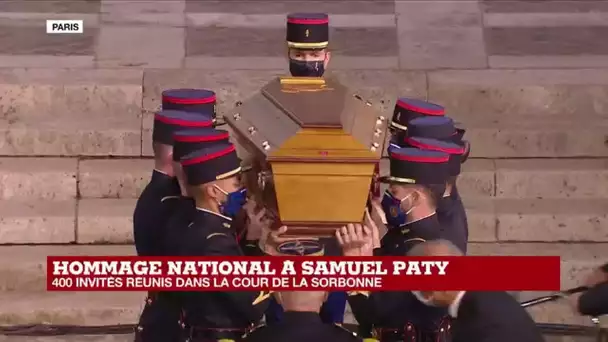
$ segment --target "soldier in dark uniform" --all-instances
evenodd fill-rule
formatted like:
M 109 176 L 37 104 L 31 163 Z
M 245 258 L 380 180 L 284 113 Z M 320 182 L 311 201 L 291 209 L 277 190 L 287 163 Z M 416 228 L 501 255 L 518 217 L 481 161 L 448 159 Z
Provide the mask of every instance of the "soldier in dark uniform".
M 331 54 L 328 50 L 329 36 L 329 16 L 324 13 L 292 13 L 287 16 L 286 42 L 287 40 L 290 73 L 296 77 L 322 77 L 330 60 Z M 343 323 L 347 297 L 345 292 L 332 292 L 323 306 L 320 312 L 323 322 L 330 323 Z M 266 315 L 266 322 L 270 325 L 281 320 L 283 310 L 276 301 L 272 300 Z M 321 239 L 325 246 L 326 256 L 340 256 L 341 252 L 336 240 L 332 238 Z
M 446 190 L 438 202 L 437 214 L 444 231 L 441 238 L 446 238 L 452 242 L 465 253 L 467 249 L 468 233 L 468 223 L 464 207 L 456 186 L 456 180 L 461 171 L 461 165 L 464 161 L 468 152 L 468 144 L 461 139 L 464 130 L 456 128 L 452 119 L 445 116 L 426 116 L 413 119 L 407 123 L 407 129 L 400 141 L 393 141 L 394 145 L 415 147 L 424 149 L 450 151 L 450 176 L 446 184 Z M 418 138 L 429 139 L 438 139 L 433 142 L 417 141 Z M 437 140 L 444 142 L 440 144 Z
M 417 118 L 429 116 L 435 117 L 439 116 L 440 117 L 445 115 L 445 110 L 442 106 L 429 102 L 417 99 L 403 98 L 398 98 L 389 127 L 391 134 L 391 143 L 389 146 L 395 146 L 400 147 L 399 141 L 403 141 L 405 137 L 409 122 Z
M 193 223 L 185 231 L 179 247 L 179 254 L 183 256 L 241 256 L 243 252 L 237 241 L 235 232 L 231 228 L 232 218 L 228 216 L 233 202 L 241 202 L 242 185 L 240 180 L 241 166 L 234 145 L 227 143 L 218 143 L 194 152 L 182 158 L 181 163 L 187 178 L 189 192 L 195 201 L 196 206 Z M 270 291 L 255 292 L 249 291 L 239 292 L 184 292 L 184 306 L 185 314 L 190 325 L 191 341 L 239 340 L 249 327 L 259 322 L 267 306 L 267 301 L 270 296 Z
M 464 207 L 457 190 L 455 181 L 461 171 L 462 160 L 466 151 L 464 143 L 459 139 L 452 119 L 445 117 L 423 117 L 410 121 L 406 135 L 402 145 L 423 149 L 440 151 L 450 153 L 449 170 L 449 178 L 446 184 L 446 190 L 439 200 L 437 213 L 442 227 L 442 237 L 449 240 L 465 253 L 467 249 L 468 233 L 468 224 Z
M 174 147 L 173 160 L 176 162 L 188 154 L 214 144 L 229 143 L 229 133 L 224 130 L 209 128 L 204 128 L 200 129 L 184 129 L 176 131 L 173 136 L 174 140 Z M 171 217 L 167 225 L 167 237 L 166 241 L 172 244 L 171 252 L 166 255 L 174 255 L 176 252 L 175 244 L 181 239 L 181 232 L 192 222 L 196 207 L 193 198 L 188 195 L 180 197 L 178 208 Z M 226 210 L 227 216 L 234 217 L 243 213 L 238 213 L 246 199 L 246 192 L 245 189 L 231 202 Z M 257 240 L 248 239 L 248 234 L 240 241 L 246 255 L 261 255 Z M 187 178 L 183 173 L 181 165 L 174 165 L 177 174 L 182 174 L 183 179 L 187 182 Z M 255 216 L 251 218 L 255 221 Z
M 608 314 L 608 262 L 595 270 L 587 279 L 585 283 L 589 288 L 589 289 L 580 295 L 575 297 L 576 301 L 575 305 L 578 312 L 583 315 L 594 316 L 596 317 Z
M 357 336 L 340 325 L 321 322 L 319 314 L 320 308 L 322 306 L 323 300 L 327 298 L 327 293 L 323 292 L 282 292 L 276 294 L 278 301 L 283 307 L 285 311 L 282 321 L 269 326 L 263 325 L 258 327 L 245 337 L 243 341 L 252 342 L 281 342 L 288 341 L 297 342 L 312 341 L 353 342 L 362 341 Z
M 161 111 L 155 115 L 153 133 L 153 144 L 155 155 L 155 168 L 150 182 L 146 187 L 138 200 L 134 211 L 133 220 L 135 242 L 138 255 L 145 256 L 159 256 L 164 255 L 164 229 L 168 219 L 175 209 L 181 193 L 178 181 L 171 160 L 171 156 L 173 152 L 173 131 L 181 127 L 209 127 L 213 124 L 211 116 L 207 116 L 201 113 L 192 113 L 177 111 Z M 141 342 L 176 340 L 181 336 L 181 329 L 178 323 L 181 314 L 181 310 L 174 300 L 164 293 L 153 292 L 148 294 L 145 306 L 140 317 L 137 329 L 136 340 Z
M 215 99 L 215 93 L 204 90 L 198 91 L 190 89 L 174 89 L 163 92 L 163 111 L 155 116 L 153 135 L 153 146 L 155 157 L 155 169 L 151 180 L 138 200 L 134 213 L 134 230 L 135 244 L 139 255 L 149 256 L 154 255 L 163 255 L 163 228 L 167 219 L 179 204 L 175 200 L 179 198 L 181 194 L 178 178 L 171 160 L 173 149 L 172 132 L 182 127 L 210 127 L 213 123 Z M 175 330 L 175 318 L 178 313 L 173 298 L 169 299 L 165 294 L 155 293 L 150 293 L 140 319 L 136 339 L 144 341 L 173 339 L 180 333 Z M 196 104 L 203 101 L 212 104 L 203 107 Z M 172 94 L 172 98 L 165 99 L 165 94 Z M 193 115 L 185 112 L 193 112 L 201 115 Z
M 444 190 L 449 173 L 449 154 L 443 152 L 423 150 L 412 148 L 393 148 L 390 152 L 390 175 L 379 179 L 388 183 L 389 187 L 382 202 L 382 207 L 387 218 L 404 217 L 398 222 L 393 222 L 394 227 L 390 229 L 382 239 L 380 248 L 373 251 L 373 255 L 404 255 L 417 243 L 440 238 L 440 226 L 436 211 L 436 204 Z M 362 327 L 375 326 L 379 341 L 436 341 L 438 337 L 440 342 L 444 337 L 436 334 L 440 330 L 447 313 L 444 309 L 426 307 L 420 304 L 410 292 L 377 292 L 373 293 L 351 292 L 349 296 L 349 303 L 357 320 Z M 364 337 L 369 337 L 370 332 L 365 330 L 358 332 Z
M 172 89 L 162 92 L 162 111 L 155 116 L 152 141 L 154 153 L 155 167 L 151 180 L 138 199 L 134 213 L 134 235 L 135 243 L 138 254 L 143 256 L 158 255 L 159 245 L 162 240 L 158 238 L 157 231 L 153 227 L 158 227 L 159 217 L 163 219 L 167 217 L 159 207 L 161 199 L 180 195 L 180 191 L 171 157 L 173 150 L 173 142 L 172 135 L 175 130 L 179 128 L 212 127 L 215 116 L 215 107 L 216 97 L 214 92 L 207 90 L 185 89 Z M 202 117 L 186 113 L 179 112 L 185 112 L 200 113 Z
M 175 172 L 181 178 L 184 183 L 183 187 L 186 188 L 187 183 L 187 179 L 179 162 L 183 157 L 198 150 L 214 144 L 223 143 L 229 143 L 229 133 L 224 130 L 220 130 L 212 128 L 188 128 L 178 130 L 173 133 L 173 139 L 174 143 L 172 160 L 173 158 Z M 184 231 L 193 220 L 196 207 L 194 200 L 187 192 L 183 192 L 178 200 L 177 209 L 173 212 L 166 225 L 165 233 L 166 255 L 171 256 L 176 255 L 179 242 Z
M 319 313 L 322 306 L 327 297 L 327 293 L 318 291 L 300 292 L 287 291 L 275 293 L 275 297 L 285 310 L 282 320 L 270 326 L 261 325 L 245 336 L 244 341 L 250 342 L 309 341 L 334 341 L 338 342 L 345 341 L 361 341 L 351 332 L 337 324 L 325 323 L 320 319 Z M 324 247 L 322 243 L 315 241 L 310 241 L 304 244 L 297 241 L 289 241 L 278 246 L 276 255 L 291 256 L 319 256 L 324 255 Z
M 213 91 L 205 89 L 170 89 L 162 92 L 162 110 L 175 110 L 188 112 L 201 113 L 208 115 L 212 115 L 214 119 L 216 116 L 216 95 Z
M 327 66 L 330 60 L 331 54 L 327 49 L 329 41 L 329 18 L 327 14 L 321 13 L 295 13 L 287 15 L 287 32 L 286 36 L 288 51 L 290 73 L 294 76 L 299 77 L 322 77 Z

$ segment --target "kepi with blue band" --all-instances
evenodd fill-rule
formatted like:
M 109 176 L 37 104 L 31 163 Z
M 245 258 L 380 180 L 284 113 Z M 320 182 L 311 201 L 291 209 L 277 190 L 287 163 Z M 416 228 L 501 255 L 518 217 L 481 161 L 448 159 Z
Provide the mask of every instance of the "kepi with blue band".
M 198 129 L 185 129 L 174 132 L 173 137 L 174 142 L 173 153 L 173 161 L 180 161 L 184 156 L 206 147 L 212 144 L 229 143 L 229 133 L 224 130 L 219 130 L 212 128 L 202 128 Z
M 212 117 L 195 113 L 171 110 L 164 110 L 155 114 L 153 128 L 153 134 L 152 141 L 168 145 L 173 145 L 173 134 L 177 129 L 192 128 L 208 128 L 213 126 L 213 121 Z
M 186 88 L 182 89 L 169 89 L 162 92 L 162 110 L 176 110 L 189 112 L 200 113 L 212 116 L 215 120 L 217 114 L 216 95 L 213 91 L 205 89 L 191 89 Z
M 455 141 L 457 132 L 453 119 L 446 116 L 424 116 L 426 117 L 421 117 L 411 120 L 408 124 L 407 137 L 415 137 L 436 139 L 446 141 Z
M 398 131 L 404 132 L 408 129 L 407 125 L 412 120 L 419 117 L 430 116 L 445 116 L 445 108 L 437 104 L 417 99 L 403 98 L 399 98 L 396 103 L 392 119 L 390 125 L 390 127 Z
M 224 179 L 236 176 L 242 172 L 241 162 L 236 153 L 236 149 L 234 145 L 230 143 L 219 143 L 210 146 L 187 155 L 181 159 L 181 163 L 187 178 L 189 185 L 194 186 L 205 184 L 218 180 Z M 233 192 L 228 192 L 218 187 L 227 197 L 226 202 L 220 205 L 220 210 L 222 214 L 231 218 L 236 216 L 246 201 L 247 196 L 246 189 L 242 188 Z
M 462 157 L 465 152 L 465 148 L 462 146 L 452 142 L 435 139 L 416 137 L 409 137 L 405 139 L 405 144 L 418 149 L 441 152 L 449 154 L 449 163 L 448 161 L 449 176 L 458 176 L 461 171 L 461 161 Z
M 451 142 L 460 145 L 464 150 L 460 158 L 460 162 L 465 163 L 470 147 L 469 143 L 463 139 L 466 130 L 462 128 L 457 128 L 455 122 L 450 118 L 446 116 L 427 116 L 425 117 L 421 117 L 411 120 L 408 124 L 408 129 L 406 135 L 401 139 L 405 140 L 409 137 L 438 139 L 447 142 Z M 400 141 L 400 146 L 406 146 L 410 145 L 404 141 Z
M 329 16 L 325 13 L 292 13 L 287 15 L 287 22 L 286 39 L 288 48 L 307 49 L 323 49 L 327 47 L 329 43 Z
M 286 41 L 289 49 L 312 50 L 322 50 L 326 49 L 329 43 L 329 16 L 324 13 L 291 13 L 287 17 Z M 325 69 L 325 58 L 317 60 L 303 60 L 290 58 L 289 65 L 291 76 L 302 77 L 319 77 L 323 76 Z

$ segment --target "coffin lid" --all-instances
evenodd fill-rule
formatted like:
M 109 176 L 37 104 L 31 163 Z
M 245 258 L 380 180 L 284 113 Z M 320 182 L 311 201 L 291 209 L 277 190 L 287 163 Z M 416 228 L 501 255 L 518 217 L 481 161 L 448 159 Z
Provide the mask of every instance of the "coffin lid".
M 299 161 L 348 162 L 375 162 L 379 160 L 386 129 L 386 119 L 376 114 L 370 104 L 365 102 L 358 96 L 352 94 L 348 89 L 333 78 L 308 78 L 278 77 L 266 85 L 255 95 L 226 116 L 226 121 L 234 130 L 239 140 L 247 149 L 270 162 L 277 161 L 295 162 Z

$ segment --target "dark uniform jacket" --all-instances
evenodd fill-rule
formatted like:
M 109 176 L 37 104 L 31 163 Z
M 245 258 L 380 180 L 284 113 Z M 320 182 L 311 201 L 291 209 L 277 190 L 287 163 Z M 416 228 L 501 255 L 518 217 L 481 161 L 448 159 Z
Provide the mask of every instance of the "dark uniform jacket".
M 419 302 L 410 292 L 372 292 L 370 295 L 351 293 L 348 300 L 354 315 L 360 326 L 359 334 L 363 337 L 371 337 L 371 325 L 383 332 L 382 341 L 394 341 L 403 340 L 408 328 L 410 332 L 408 336 L 418 338 L 423 329 L 425 332 L 438 330 L 438 326 L 447 314 L 446 309 L 428 307 Z M 424 241 L 439 239 L 439 224 L 437 215 L 433 215 L 424 219 L 409 223 L 399 228 L 391 228 L 381 240 L 381 247 L 373 252 L 377 256 L 405 256 L 413 246 Z
M 266 291 L 225 291 L 223 292 L 185 292 L 183 296 L 185 313 L 191 328 L 193 341 L 203 341 L 217 339 L 239 339 L 252 324 L 257 324 L 261 319 L 266 308 L 270 292 Z M 225 216 L 202 209 L 197 208 L 192 223 L 184 233 L 180 246 L 180 254 L 184 256 L 240 256 L 244 254 L 236 239 L 236 233 L 231 227 L 231 219 Z
M 180 249 L 184 234 L 185 234 L 190 224 L 193 222 L 196 211 L 196 207 L 194 199 L 190 198 L 191 197 L 180 196 L 176 203 L 176 208 L 172 211 L 172 215 L 167 221 L 167 223 L 163 233 L 164 235 L 164 248 L 163 255 L 168 256 L 177 256 L 181 255 Z
M 442 239 L 448 240 L 458 247 L 466 255 L 468 238 L 468 223 L 465 209 L 461 198 L 455 186 L 454 186 L 451 195 L 439 199 L 437 210 L 438 219 L 441 226 L 441 230 L 440 235 Z
M 150 181 L 145 188 L 137 201 L 133 216 L 133 224 L 135 245 L 138 255 L 143 256 L 160 256 L 163 248 L 162 243 L 163 239 L 162 236 L 165 225 L 174 207 L 174 200 L 180 197 L 180 188 L 176 178 L 169 176 L 158 171 L 154 170 Z
M 343 323 L 344 315 L 347 299 L 346 293 L 342 292 L 331 292 L 327 301 L 323 303 L 322 307 L 319 314 L 324 323 Z M 283 314 L 283 310 L 273 297 L 266 313 L 265 320 L 268 325 L 272 325 L 281 321 Z M 336 257 L 342 256 L 342 250 L 336 238 L 334 237 L 329 237 L 318 240 L 324 245 L 324 255 Z M 249 255 L 253 255 L 247 248 L 243 250 Z
M 272 326 L 263 326 L 259 327 L 246 336 L 243 341 L 252 342 L 351 342 L 362 341 L 351 332 L 335 324 L 327 324 L 322 322 L 318 313 L 310 312 L 285 312 L 282 321 Z
M 608 314 L 608 282 L 603 282 L 591 288 L 584 293 L 579 297 L 578 306 L 578 310 L 582 315 L 595 316 L 599 316 Z
M 145 256 L 160 256 L 165 255 L 164 234 L 168 219 L 176 209 L 180 193 L 180 189 L 176 179 L 155 170 L 149 183 L 144 190 L 137 202 L 133 217 L 134 238 L 138 255 Z M 178 301 L 165 292 L 148 293 L 144 308 L 140 316 L 135 340 L 143 342 L 160 341 L 178 341 L 183 335 L 183 330 L 180 323 L 181 315 L 181 308 Z
M 456 317 L 453 323 L 452 332 L 453 342 L 543 342 L 543 336 L 530 316 L 512 296 L 505 292 L 468 292 L 463 296 L 458 308 Z

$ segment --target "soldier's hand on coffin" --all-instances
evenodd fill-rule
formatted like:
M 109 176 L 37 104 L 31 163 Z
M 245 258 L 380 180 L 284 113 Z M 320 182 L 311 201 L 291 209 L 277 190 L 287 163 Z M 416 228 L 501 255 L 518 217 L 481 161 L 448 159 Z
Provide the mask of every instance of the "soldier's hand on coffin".
M 378 226 L 372 218 L 371 214 L 369 210 L 366 210 L 364 216 L 364 223 L 366 227 L 370 230 L 372 247 L 373 249 L 382 247 L 381 246 L 380 241 L 380 235 Z
M 349 224 L 336 231 L 336 237 L 342 249 L 345 256 L 371 256 L 373 251 L 371 233 L 370 229 L 360 224 Z
M 264 243 L 259 246 L 264 252 L 265 254 L 272 255 L 276 256 L 280 254 L 277 249 L 280 245 L 288 241 L 292 241 L 294 239 L 283 236 L 287 231 L 287 227 L 283 226 L 276 230 L 269 230 L 267 235 L 264 239 L 263 237 Z
M 264 231 L 268 231 L 273 222 L 266 216 L 266 208 L 258 208 L 257 204 L 254 200 L 250 199 L 244 206 L 247 216 L 248 220 L 247 229 L 247 240 L 251 241 L 256 240 L 260 240 Z

